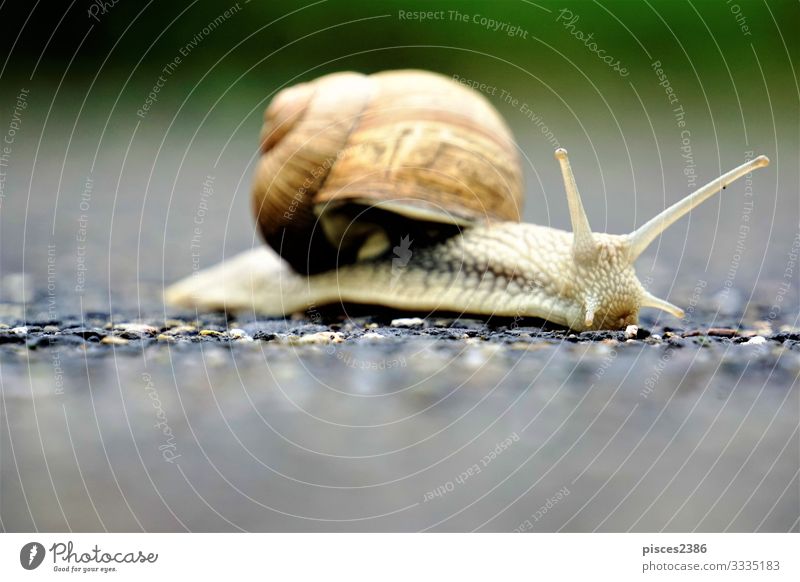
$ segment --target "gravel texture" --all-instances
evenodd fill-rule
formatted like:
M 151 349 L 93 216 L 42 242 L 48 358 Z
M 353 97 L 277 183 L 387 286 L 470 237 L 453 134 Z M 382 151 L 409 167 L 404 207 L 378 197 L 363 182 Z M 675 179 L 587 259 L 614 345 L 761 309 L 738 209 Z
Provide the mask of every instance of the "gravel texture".
M 540 348 L 564 343 L 645 344 L 657 347 L 716 347 L 764 345 L 791 350 L 800 351 L 800 328 L 787 324 L 777 326 L 765 320 L 722 325 L 718 322 L 711 326 L 686 325 L 630 326 L 625 330 L 586 331 L 577 333 L 551 326 L 545 322 L 504 318 L 484 319 L 454 318 L 433 316 L 428 318 L 396 318 L 391 315 L 375 316 L 316 315 L 313 319 L 303 317 L 239 320 L 221 313 L 187 316 L 134 318 L 101 313 L 88 313 L 83 318 L 67 317 L 60 320 L 37 319 L 0 321 L 0 347 L 7 356 L 50 347 L 70 347 L 96 357 L 110 351 L 135 353 L 142 349 L 167 344 L 176 349 L 189 350 L 198 344 L 215 343 L 228 346 L 244 346 L 249 342 L 292 346 L 337 343 L 357 345 L 367 342 L 385 341 L 389 343 L 421 338 L 466 345 L 499 344 L 512 349 Z

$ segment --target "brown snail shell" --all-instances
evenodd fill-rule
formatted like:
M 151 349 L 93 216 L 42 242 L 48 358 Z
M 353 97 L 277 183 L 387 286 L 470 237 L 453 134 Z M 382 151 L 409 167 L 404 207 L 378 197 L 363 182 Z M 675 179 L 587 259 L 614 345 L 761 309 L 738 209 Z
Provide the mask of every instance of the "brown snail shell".
M 386 233 L 394 228 L 403 233 L 421 224 L 463 226 L 486 221 L 519 221 L 522 208 L 522 173 L 513 136 L 504 121 L 483 95 L 442 75 L 416 70 L 399 70 L 367 75 L 349 72 L 331 74 L 281 91 L 267 108 L 261 134 L 262 152 L 255 175 L 252 200 L 253 210 L 264 239 L 299 273 L 315 273 L 385 251 L 389 243 Z

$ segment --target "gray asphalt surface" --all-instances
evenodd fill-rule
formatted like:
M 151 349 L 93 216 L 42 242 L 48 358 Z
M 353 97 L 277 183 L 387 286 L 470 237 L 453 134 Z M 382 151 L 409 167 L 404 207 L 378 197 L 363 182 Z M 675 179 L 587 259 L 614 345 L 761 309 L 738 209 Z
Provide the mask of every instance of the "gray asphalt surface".
M 462 531 L 797 531 L 800 502 L 797 494 L 800 333 L 781 323 L 756 320 L 738 326 L 717 316 L 717 329 L 645 323 L 635 337 L 616 332 L 574 334 L 533 323 L 431 317 L 422 322 L 392 321 L 391 317 L 325 315 L 322 319 L 260 320 L 178 314 L 172 319 L 149 317 L 132 326 L 129 319 L 96 312 L 81 319 L 7 321 L 0 333 L 3 432 L 0 512 L 7 531 L 240 531 Z M 711 321 L 715 314 L 696 314 Z

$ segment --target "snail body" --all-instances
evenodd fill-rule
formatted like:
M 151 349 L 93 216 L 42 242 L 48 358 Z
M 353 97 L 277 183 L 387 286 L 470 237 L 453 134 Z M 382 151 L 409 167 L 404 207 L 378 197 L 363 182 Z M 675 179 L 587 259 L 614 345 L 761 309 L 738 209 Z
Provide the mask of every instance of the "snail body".
M 733 181 L 768 162 L 764 155 L 735 168 L 673 205 L 632 233 L 621 235 L 591 232 L 565 149 L 557 150 L 569 204 L 572 232 L 521 222 L 522 174 L 511 134 L 495 110 L 480 94 L 438 75 L 419 71 L 393 71 L 369 77 L 342 72 L 282 91 L 267 110 L 262 138 L 262 155 L 254 182 L 253 208 L 261 233 L 274 252 L 265 247 L 251 250 L 167 288 L 166 300 L 173 305 L 283 315 L 338 302 L 375 305 L 423 313 L 434 311 L 539 318 L 577 330 L 618 329 L 637 322 L 641 307 L 655 307 L 682 318 L 683 310 L 646 292 L 636 275 L 633 263 L 654 239 L 674 222 Z

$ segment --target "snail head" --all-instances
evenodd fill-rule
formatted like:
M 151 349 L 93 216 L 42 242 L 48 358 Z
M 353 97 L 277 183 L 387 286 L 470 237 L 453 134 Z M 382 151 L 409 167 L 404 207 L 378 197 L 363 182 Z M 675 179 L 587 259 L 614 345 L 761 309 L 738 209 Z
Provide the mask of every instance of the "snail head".
M 681 318 L 685 315 L 682 309 L 649 293 L 637 278 L 634 268 L 635 261 L 662 232 L 697 206 L 736 180 L 758 168 L 767 166 L 770 160 L 765 156 L 759 156 L 720 176 L 668 208 L 631 233 L 622 235 L 592 232 L 577 187 L 566 150 L 561 147 L 554 153 L 561 166 L 568 202 L 573 234 L 572 251 L 573 270 L 570 285 L 577 309 L 574 327 L 584 329 L 617 328 L 637 322 L 640 307 L 652 307 Z

